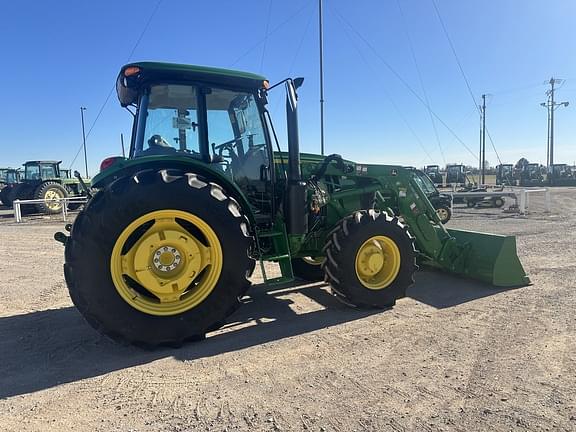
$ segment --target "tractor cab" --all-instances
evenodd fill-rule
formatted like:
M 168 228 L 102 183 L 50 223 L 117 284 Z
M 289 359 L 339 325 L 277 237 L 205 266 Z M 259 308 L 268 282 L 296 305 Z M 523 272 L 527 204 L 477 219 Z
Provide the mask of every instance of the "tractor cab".
M 5 183 L 9 185 L 11 184 L 15 184 L 20 182 L 20 170 L 18 169 L 9 169 L 6 171 L 5 178 Z
M 465 184 L 467 181 L 467 177 L 464 165 L 460 164 L 453 165 L 447 165 L 446 170 L 446 184 Z
M 514 178 L 514 164 L 501 164 L 496 167 L 496 184 L 506 186 L 515 186 L 516 182 Z
M 259 221 L 271 221 L 274 203 L 271 180 L 274 176 L 272 147 L 268 129 L 265 91 L 268 84 L 264 77 L 253 74 L 238 72 L 224 78 L 220 70 L 196 66 L 184 67 L 172 70 L 165 65 L 150 63 L 139 63 L 123 69 L 116 84 L 121 105 L 137 107 L 128 160 L 154 164 L 169 157 L 179 164 L 196 163 L 209 170 L 225 177 L 239 188 L 248 201 Z M 108 160 L 101 166 L 105 167 L 113 161 Z
M 0 188 L 20 182 L 20 173 L 19 169 L 9 168 L 0 168 Z
M 572 167 L 566 164 L 553 164 L 548 175 L 548 181 L 551 186 L 576 186 L 576 170 Z
M 59 166 L 62 161 L 28 161 L 24 163 L 24 182 L 40 182 L 48 180 L 56 179 L 60 179 L 60 171 Z
M 430 179 L 435 185 L 442 185 L 443 183 L 443 177 L 442 173 L 441 173 L 438 165 L 429 165 L 424 168 L 424 172 Z
M 519 175 L 520 177 L 519 186 L 540 186 L 544 183 L 543 168 L 540 164 L 536 163 L 527 163 L 522 167 Z

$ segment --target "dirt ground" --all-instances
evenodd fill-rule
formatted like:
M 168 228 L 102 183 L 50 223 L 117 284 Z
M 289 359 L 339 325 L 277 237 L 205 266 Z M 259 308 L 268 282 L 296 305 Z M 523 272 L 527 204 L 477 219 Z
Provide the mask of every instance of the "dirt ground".
M 227 327 L 209 336 L 206 341 L 174 350 L 146 351 L 117 345 L 93 332 L 70 302 L 62 273 L 63 247 L 51 239 L 54 232 L 62 228 L 62 222 L 35 220 L 18 225 L 5 218 L 0 223 L 0 422 L 1 431 L 438 431 L 531 430 L 576 431 L 576 231 L 576 188 L 553 189 L 553 213 L 547 215 L 533 198 L 533 213 L 523 218 L 489 209 L 458 209 L 448 227 L 517 235 L 519 255 L 534 284 L 520 289 L 503 290 L 437 273 L 420 272 L 408 296 L 389 311 L 363 311 L 347 308 L 334 299 L 323 284 L 290 286 L 271 290 L 258 285 Z

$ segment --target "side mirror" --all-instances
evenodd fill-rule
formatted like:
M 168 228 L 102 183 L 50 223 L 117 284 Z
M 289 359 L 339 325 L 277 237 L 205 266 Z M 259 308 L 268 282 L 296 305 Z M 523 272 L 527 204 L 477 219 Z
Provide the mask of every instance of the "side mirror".
M 296 90 L 302 86 L 304 81 L 304 79 L 303 77 L 293 78 L 294 87 Z

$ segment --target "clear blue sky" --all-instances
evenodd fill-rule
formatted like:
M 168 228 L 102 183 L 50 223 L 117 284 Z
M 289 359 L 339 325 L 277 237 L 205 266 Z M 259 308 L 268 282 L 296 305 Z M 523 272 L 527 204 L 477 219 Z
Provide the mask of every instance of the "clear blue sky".
M 432 163 L 459 162 L 476 165 L 479 117 L 430 0 L 401 0 L 403 15 L 396 0 L 325 0 L 325 83 L 327 152 L 366 162 L 396 163 L 419 166 Z M 89 130 L 114 83 L 120 66 L 126 62 L 158 0 L 142 0 L 137 2 L 32 0 L 28 2 L 2 1 L 2 23 L 0 27 L 1 77 L 3 100 L 0 109 L 0 128 L 2 135 L 0 165 L 18 166 L 26 159 L 57 158 L 69 166 L 81 143 L 80 106 L 87 106 L 86 121 Z M 546 110 L 538 105 L 546 99 L 544 81 L 553 76 L 567 80 L 557 93 L 557 100 L 568 100 L 574 105 L 556 110 L 556 163 L 576 161 L 576 4 L 575 0 L 489 0 L 483 1 L 435 0 L 477 101 L 482 93 L 488 93 L 487 124 L 503 162 L 515 163 L 522 155 L 532 161 L 546 163 Z M 289 75 L 307 78 L 300 94 L 302 151 L 319 151 L 319 102 L 317 0 L 292 0 L 213 1 L 163 0 L 130 60 L 158 60 L 236 68 L 265 74 L 273 83 Z M 120 107 L 113 93 L 88 138 L 88 153 L 92 175 L 103 157 L 120 153 L 119 133 L 129 136 L 131 116 Z M 436 121 L 442 156 L 427 109 L 382 62 L 386 61 L 422 99 L 429 98 L 431 108 L 475 154 L 471 154 L 443 125 Z M 273 100 L 270 106 L 280 130 L 285 121 L 281 103 Z M 422 90 L 408 40 L 411 40 L 426 94 Z M 498 161 L 489 144 L 486 157 L 492 165 Z M 81 170 L 84 161 L 79 156 L 73 167 Z

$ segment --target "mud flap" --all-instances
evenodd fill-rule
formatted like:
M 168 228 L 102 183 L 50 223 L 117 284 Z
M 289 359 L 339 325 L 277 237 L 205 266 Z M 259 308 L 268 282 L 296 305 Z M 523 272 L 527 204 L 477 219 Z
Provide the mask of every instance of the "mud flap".
M 443 255 L 440 263 L 440 267 L 452 273 L 489 283 L 495 286 L 506 287 L 517 287 L 529 285 L 530 281 L 517 255 L 516 240 L 515 236 L 507 236 L 452 229 L 447 229 L 448 233 L 455 241 L 447 243 L 448 248 Z

